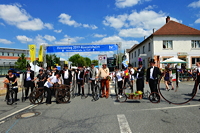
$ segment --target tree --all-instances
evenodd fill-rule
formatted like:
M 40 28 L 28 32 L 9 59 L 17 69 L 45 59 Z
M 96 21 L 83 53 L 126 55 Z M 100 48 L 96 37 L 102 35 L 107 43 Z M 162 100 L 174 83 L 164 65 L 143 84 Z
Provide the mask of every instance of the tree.
M 78 66 L 78 60 L 81 56 L 78 54 L 76 54 L 72 56 L 69 58 L 69 61 L 71 61 L 73 66 Z
M 96 66 L 98 66 L 98 60 L 92 60 L 91 63 L 92 63 Z
M 47 62 L 48 66 L 52 66 L 56 64 L 60 65 L 60 57 L 57 57 L 55 54 L 51 55 L 47 54 L 46 57 L 46 64 Z
M 86 64 L 84 65 L 86 66 L 90 66 L 91 65 L 91 61 L 90 58 L 86 57 L 84 59 Z
M 21 70 L 25 70 L 26 68 L 26 66 L 28 63 L 24 53 L 23 52 L 19 58 L 18 59 L 16 63 L 15 61 L 15 68 Z

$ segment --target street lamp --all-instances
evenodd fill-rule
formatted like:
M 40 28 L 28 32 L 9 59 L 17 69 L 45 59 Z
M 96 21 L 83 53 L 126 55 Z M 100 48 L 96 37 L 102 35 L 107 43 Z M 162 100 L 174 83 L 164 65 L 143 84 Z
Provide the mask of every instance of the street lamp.
M 69 63 L 69 51 L 68 53 L 68 65 Z M 68 44 L 69 46 L 69 41 L 72 39 L 68 38 Z

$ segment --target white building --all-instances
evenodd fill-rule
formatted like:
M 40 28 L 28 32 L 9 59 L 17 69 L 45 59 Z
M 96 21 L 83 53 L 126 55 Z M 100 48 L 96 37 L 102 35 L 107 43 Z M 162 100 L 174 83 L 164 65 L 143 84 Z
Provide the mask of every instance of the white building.
M 8 73 L 6 72 L 10 69 L 8 68 L 14 68 L 15 64 L 15 63 L 17 60 L 21 55 L 23 53 L 28 56 L 29 56 L 29 50 L 25 49 L 21 49 L 9 48 L 0 48 L 0 75 L 4 75 Z M 27 59 L 30 60 L 30 58 Z
M 170 21 L 170 17 L 166 17 L 166 24 L 156 31 L 143 41 L 139 44 L 134 45 L 129 51 L 129 60 L 131 64 L 135 67 L 139 66 L 138 65 L 138 59 L 141 57 L 142 60 L 145 67 L 147 68 L 149 63 L 148 63 L 151 58 L 154 58 L 158 67 L 163 67 L 163 65 L 159 63 L 161 62 L 168 58 L 175 57 L 187 61 L 186 68 L 190 68 L 195 65 L 195 63 L 200 61 L 200 30 L 198 30 L 193 28 L 171 20 Z M 146 54 L 146 56 L 140 56 L 143 54 Z

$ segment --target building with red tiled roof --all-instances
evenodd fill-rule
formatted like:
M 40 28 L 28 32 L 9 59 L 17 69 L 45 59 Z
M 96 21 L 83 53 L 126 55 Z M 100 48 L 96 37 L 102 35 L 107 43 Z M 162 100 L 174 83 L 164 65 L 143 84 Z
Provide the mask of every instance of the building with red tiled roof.
M 200 61 L 200 30 L 196 29 L 193 28 L 177 22 L 170 20 L 170 19 L 169 15 L 166 19 L 166 24 L 164 25 L 159 29 L 153 33 L 147 38 L 143 40 L 140 44 L 136 45 L 133 46 L 129 51 L 129 61 L 132 65 L 136 67 L 137 66 L 138 58 L 140 58 L 143 60 L 143 64 L 147 67 L 148 67 L 148 63 L 151 58 L 154 58 L 158 67 L 162 67 L 164 66 L 159 63 L 163 61 L 168 58 L 174 57 L 187 61 L 186 68 L 190 68 L 194 66 L 196 62 Z
M 14 68 L 15 64 L 15 63 L 19 57 L 20 57 L 23 52 L 24 54 L 29 56 L 29 50 L 25 49 L 21 49 L 9 48 L 0 48 L 0 75 L 4 75 L 8 73 L 6 72 L 10 69 L 8 68 Z M 27 59 L 30 60 L 30 58 Z

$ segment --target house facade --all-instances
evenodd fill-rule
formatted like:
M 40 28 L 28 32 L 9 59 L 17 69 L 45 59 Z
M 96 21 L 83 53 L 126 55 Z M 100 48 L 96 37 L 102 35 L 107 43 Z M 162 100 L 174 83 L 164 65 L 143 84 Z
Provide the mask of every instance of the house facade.
M 129 60 L 131 64 L 135 67 L 139 66 L 138 65 L 138 60 L 142 60 L 145 67 L 147 68 L 149 64 L 149 60 L 152 58 L 156 61 L 156 65 L 159 67 L 163 68 L 165 66 L 159 62 L 161 62 L 169 58 L 174 57 L 181 59 L 186 61 L 188 63 L 185 64 L 187 68 L 191 68 L 195 66 L 195 63 L 200 61 L 200 30 L 195 29 L 174 21 L 170 20 L 170 17 L 166 17 L 166 24 L 147 38 L 144 40 L 139 44 L 134 45 L 129 51 Z

